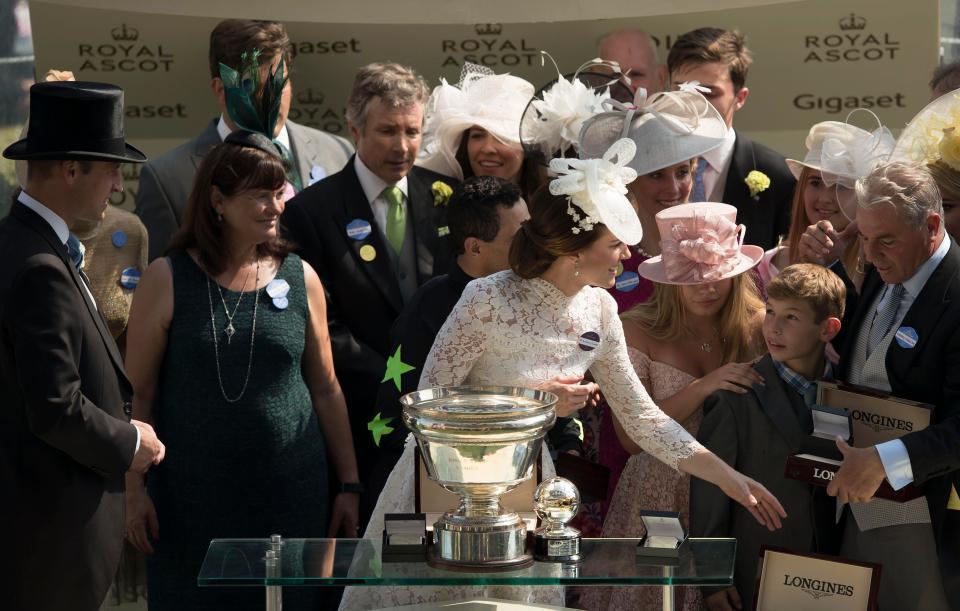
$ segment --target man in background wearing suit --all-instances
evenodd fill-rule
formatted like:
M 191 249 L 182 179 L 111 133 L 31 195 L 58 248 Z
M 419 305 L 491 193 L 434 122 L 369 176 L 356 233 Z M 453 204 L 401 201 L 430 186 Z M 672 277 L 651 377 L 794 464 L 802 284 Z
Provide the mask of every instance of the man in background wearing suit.
M 413 165 L 419 149 L 428 88 L 423 79 L 410 68 L 393 63 L 373 63 L 358 70 L 347 106 L 348 125 L 358 152 L 341 171 L 304 190 L 290 201 L 281 220 L 286 237 L 297 245 L 299 255 L 317 270 L 328 293 L 330 333 L 336 370 L 348 407 L 362 482 L 377 452 L 366 424 L 372 419 L 378 388 L 386 370 L 388 356 L 394 364 L 403 357 L 389 354 L 391 325 L 420 286 L 434 276 L 447 272 L 452 257 L 445 211 L 454 180 Z
M 703 93 L 724 119 L 729 129 L 724 143 L 699 158 L 689 202 L 710 201 L 727 203 L 738 208 L 737 221 L 751 228 L 745 237 L 747 243 L 760 246 L 766 250 L 777 245 L 779 237 L 787 234 L 790 221 L 790 207 L 796 182 L 782 155 L 763 145 L 752 141 L 733 129 L 733 117 L 744 105 L 749 93 L 746 83 L 747 71 L 753 60 L 741 33 L 706 27 L 688 32 L 680 36 L 672 46 L 667 61 L 671 82 L 675 86 L 685 82 L 696 81 L 708 90 Z M 745 179 L 753 171 L 762 172 L 769 180 L 769 186 L 753 195 Z
M 200 135 L 144 165 L 141 171 L 135 211 L 149 231 L 149 260 L 162 255 L 172 235 L 178 230 L 192 186 L 194 174 L 202 159 L 212 147 L 220 143 L 236 127 L 226 111 L 224 87 L 220 77 L 220 64 L 239 70 L 241 65 L 241 55 L 259 49 L 261 72 L 274 68 L 283 58 L 286 74 L 291 70 L 292 46 L 284 26 L 278 22 L 235 19 L 221 21 L 211 32 L 209 54 L 211 86 L 221 113 L 220 117 L 212 120 Z M 302 188 L 342 169 L 353 152 L 353 146 L 345 139 L 286 120 L 293 91 L 288 80 L 282 100 L 274 138 L 291 152 Z
M 839 379 L 887 392 L 896 397 L 933 404 L 930 426 L 876 446 L 855 449 L 838 440 L 845 461 L 827 490 L 845 504 L 849 501 L 841 550 L 843 556 L 883 564 L 878 602 L 881 609 L 941 611 L 960 608 L 960 504 L 957 493 L 960 482 L 960 293 L 960 249 L 944 231 L 942 200 L 933 178 L 925 168 L 895 162 L 877 169 L 857 183 L 857 223 L 868 268 L 855 313 L 846 324 L 852 327 L 841 350 Z M 885 477 L 896 491 L 909 483 L 920 486 L 925 496 L 903 503 L 871 498 Z
M 93 298 L 82 267 L 83 248 L 68 228 L 81 221 L 95 222 L 103 217 L 111 193 L 122 191 L 121 162 L 144 162 L 144 154 L 123 142 L 123 91 L 112 85 L 84 82 L 47 82 L 31 88 L 31 121 L 27 137 L 10 145 L 4 152 L 6 158 L 27 161 L 27 181 L 8 217 L 0 221 L 0 377 L 0 481 L 5 497 L 0 506 L 0 527 L 6 550 L 0 561 L 0 591 L 5 609 L 96 611 L 102 604 L 118 567 L 124 534 L 124 475 L 128 468 L 142 473 L 163 459 L 164 449 L 149 424 L 130 420 L 132 387 L 123 370 L 121 356 Z

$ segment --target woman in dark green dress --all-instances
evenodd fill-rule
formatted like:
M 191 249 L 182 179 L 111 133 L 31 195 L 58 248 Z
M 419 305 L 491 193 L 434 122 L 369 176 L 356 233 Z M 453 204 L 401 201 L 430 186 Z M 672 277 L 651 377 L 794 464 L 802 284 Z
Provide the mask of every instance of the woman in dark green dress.
M 333 370 L 323 289 L 317 274 L 278 238 L 278 221 L 284 207 L 284 164 L 271 141 L 258 133 L 236 132 L 207 155 L 198 171 L 183 225 L 167 256 L 152 263 L 141 280 L 131 309 L 126 367 L 134 386 L 134 417 L 152 422 L 167 448 L 167 460 L 149 472 L 146 489 L 143 476 L 128 474 L 127 534 L 136 547 L 148 553 L 148 598 L 151 610 L 237 609 L 262 608 L 263 599 L 243 589 L 197 588 L 196 581 L 205 550 L 212 538 L 245 537 L 262 539 L 276 532 L 286 537 L 356 536 L 358 495 L 342 493 L 329 503 L 327 476 L 328 455 L 341 482 L 358 482 L 345 404 Z M 308 599 L 316 592 L 304 588 L 296 593 Z M 294 596 L 286 596 L 285 607 L 296 606 Z

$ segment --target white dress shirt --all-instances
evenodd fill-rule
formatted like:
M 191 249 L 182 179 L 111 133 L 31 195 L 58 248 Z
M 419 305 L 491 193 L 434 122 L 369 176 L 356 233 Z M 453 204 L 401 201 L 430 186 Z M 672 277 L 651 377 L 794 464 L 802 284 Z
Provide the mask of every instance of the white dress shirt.
M 950 238 L 945 235 L 940 245 L 930 257 L 920 266 L 912 277 L 902 283 L 904 290 L 892 328 L 897 328 L 932 274 L 945 257 L 950 247 Z M 894 439 L 875 446 L 882 462 L 888 480 L 893 490 L 898 490 L 913 482 L 914 478 L 908 452 L 903 442 L 899 439 Z M 878 302 L 873 316 L 884 307 L 886 300 L 891 296 L 891 285 L 886 285 L 882 297 Z
M 354 168 L 362 188 L 371 207 L 376 225 L 382 237 L 386 238 L 386 228 L 389 203 L 382 195 L 385 188 L 392 186 L 398 187 L 404 196 L 403 206 L 406 211 L 409 200 L 407 175 L 403 177 L 394 185 L 390 185 L 378 176 L 365 165 L 358 154 L 354 158 Z
M 709 162 L 703 173 L 704 191 L 708 201 L 721 202 L 736 139 L 736 132 L 732 129 L 728 129 L 722 144 L 700 156 Z

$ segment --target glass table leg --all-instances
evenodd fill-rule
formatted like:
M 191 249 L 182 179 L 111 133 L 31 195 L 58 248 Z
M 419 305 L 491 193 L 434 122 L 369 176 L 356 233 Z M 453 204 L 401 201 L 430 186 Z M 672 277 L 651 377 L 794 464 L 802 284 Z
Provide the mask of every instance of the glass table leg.
M 663 611 L 675 611 L 674 587 L 671 582 L 661 587 L 663 588 L 663 602 L 662 607 Z M 663 576 L 671 581 L 674 573 L 674 566 L 663 566 Z

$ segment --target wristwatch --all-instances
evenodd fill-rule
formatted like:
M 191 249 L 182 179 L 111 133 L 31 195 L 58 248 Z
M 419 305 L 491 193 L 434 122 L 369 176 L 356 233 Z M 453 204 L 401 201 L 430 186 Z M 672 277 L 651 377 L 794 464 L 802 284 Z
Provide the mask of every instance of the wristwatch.
M 362 494 L 364 491 L 364 487 L 362 483 L 356 482 L 344 482 L 340 484 L 340 493 L 347 493 Z

